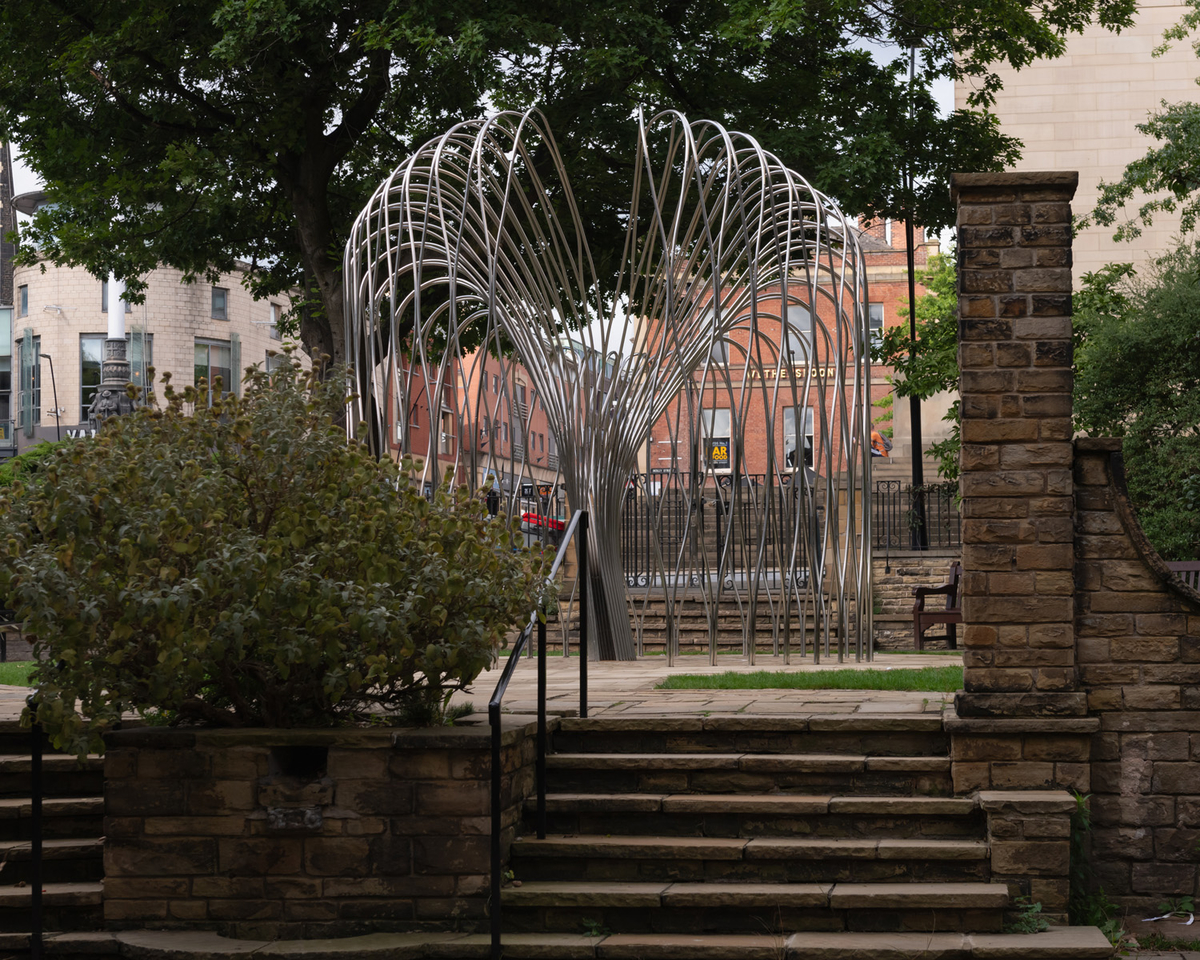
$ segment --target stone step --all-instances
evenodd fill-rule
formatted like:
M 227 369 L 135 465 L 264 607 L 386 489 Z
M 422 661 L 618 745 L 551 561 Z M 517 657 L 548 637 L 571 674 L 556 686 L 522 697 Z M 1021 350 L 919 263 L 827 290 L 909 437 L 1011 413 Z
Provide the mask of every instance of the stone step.
M 556 834 L 602 834 L 629 835 L 651 831 L 659 835 L 747 837 L 767 833 L 775 836 L 982 837 L 984 829 L 983 817 L 972 798 L 810 796 L 787 794 L 644 794 L 563 793 L 546 795 L 547 829 Z M 536 810 L 536 798 L 529 798 L 525 805 L 528 831 Z
M 948 757 L 874 757 L 861 754 L 659 753 L 560 753 L 547 756 L 548 779 L 555 792 L 586 793 L 704 793 L 708 794 L 793 792 L 804 793 L 829 793 L 882 796 L 950 796 L 953 792 Z
M 796 883 L 706 883 L 666 882 L 603 883 L 532 881 L 503 890 L 504 921 L 506 929 L 574 933 L 589 925 L 623 933 L 759 933 L 772 930 L 940 931 L 951 929 L 961 932 L 1000 931 L 1009 898 L 1007 884 L 971 883 L 814 884 Z
M 1113 948 L 1095 927 L 1060 927 L 1036 934 L 886 933 L 814 932 L 742 935 L 617 934 L 613 935 L 505 933 L 502 940 L 505 960 L 869 960 L 1104 960 L 1112 955 Z M 488 935 L 434 932 L 377 934 L 318 942 L 232 940 L 207 931 L 129 931 L 88 934 L 66 933 L 49 935 L 47 954 L 61 960 L 117 954 L 130 960 L 218 960 L 238 957 L 283 960 L 487 960 L 490 944 Z M 5 957 L 27 958 L 28 934 L 0 934 L 0 949 Z
M 564 718 L 554 737 L 555 751 L 571 753 L 668 752 L 704 753 L 800 753 L 855 754 L 878 756 L 948 756 L 948 740 L 939 714 L 761 716 L 734 713 L 699 716 L 626 718 L 616 717 Z
M 514 842 L 511 851 L 513 873 L 520 880 L 652 881 L 656 880 L 797 883 L 908 881 L 935 882 L 981 881 L 988 878 L 988 844 L 976 839 L 824 837 L 700 837 L 579 835 L 575 836 L 549 836 L 544 840 L 521 839 Z
M 43 861 L 42 879 L 46 883 L 72 883 L 101 880 L 103 876 L 103 839 L 98 837 L 87 839 L 43 839 L 42 857 Z M 0 876 L 0 885 L 9 886 L 30 881 L 31 844 L 28 840 L 0 842 L 0 862 L 3 866 Z
M 102 797 L 49 797 L 43 799 L 42 809 L 43 817 L 42 828 L 44 838 L 75 838 L 98 837 L 103 833 L 104 801 Z M 0 841 L 29 840 L 31 833 L 32 801 L 27 797 L 0 798 Z
M 74 757 L 57 754 L 50 754 L 42 757 L 43 797 L 97 796 L 103 792 L 103 757 L 87 757 L 81 762 Z M 0 755 L 0 798 L 28 798 L 31 794 L 31 758 L 28 754 L 22 755 Z
M 102 929 L 103 924 L 101 882 L 56 883 L 48 882 L 43 884 L 43 929 L 50 931 L 81 931 Z M 0 932 L 19 932 L 28 929 L 31 904 L 31 888 L 27 886 L 1 886 L 0 891 Z

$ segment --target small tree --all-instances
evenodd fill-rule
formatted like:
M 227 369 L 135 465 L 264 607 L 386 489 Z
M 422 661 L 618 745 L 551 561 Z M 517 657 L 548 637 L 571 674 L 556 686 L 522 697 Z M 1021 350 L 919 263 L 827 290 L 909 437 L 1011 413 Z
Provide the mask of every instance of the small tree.
M 44 461 L 36 488 L 17 482 L 0 502 L 0 589 L 35 636 L 41 698 L 36 714 L 58 745 L 79 752 L 100 747 L 100 735 L 126 712 L 234 726 L 328 725 L 416 705 L 443 705 L 493 661 L 505 634 L 543 598 L 544 556 L 523 546 L 515 529 L 488 517 L 483 503 L 445 487 L 427 501 L 402 469 L 373 457 L 334 425 L 344 414 L 344 377 L 323 382 L 286 363 L 280 370 L 248 373 L 244 400 L 231 396 L 204 406 L 205 388 L 165 389 L 165 410 L 150 405 L 107 423 L 97 438 L 72 442 Z
M 873 346 L 873 361 L 891 366 L 898 376 L 893 382 L 896 395 L 925 400 L 945 391 L 957 391 L 959 386 L 956 270 L 953 254 L 931 256 L 927 269 L 918 279 L 927 292 L 916 299 L 916 341 L 911 340 L 906 324 L 887 328 Z M 950 437 L 931 446 L 926 456 L 936 459 L 939 476 L 949 481 L 958 479 L 959 470 L 960 432 L 961 417 L 959 400 L 955 398 L 944 418 L 952 424 Z M 899 312 L 907 319 L 908 311 L 906 307 Z
M 1147 536 L 1164 558 L 1186 560 L 1200 557 L 1200 400 L 1200 247 L 1184 244 L 1157 261 L 1141 278 L 1127 265 L 1112 265 L 1087 276 L 1075 310 L 1076 337 L 1074 410 L 1077 428 L 1092 434 L 1122 436 L 1130 495 Z

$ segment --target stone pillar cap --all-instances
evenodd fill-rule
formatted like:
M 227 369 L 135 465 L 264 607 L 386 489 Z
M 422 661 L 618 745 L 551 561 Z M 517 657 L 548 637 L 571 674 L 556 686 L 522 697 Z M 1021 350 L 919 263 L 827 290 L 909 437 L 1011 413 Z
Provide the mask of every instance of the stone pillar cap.
M 1078 184 L 1079 176 L 1078 171 L 1004 171 L 1000 172 L 966 173 L 955 173 L 951 175 L 950 183 L 951 197 L 956 200 L 961 190 L 999 188 L 1032 187 L 1055 187 L 1074 192 Z

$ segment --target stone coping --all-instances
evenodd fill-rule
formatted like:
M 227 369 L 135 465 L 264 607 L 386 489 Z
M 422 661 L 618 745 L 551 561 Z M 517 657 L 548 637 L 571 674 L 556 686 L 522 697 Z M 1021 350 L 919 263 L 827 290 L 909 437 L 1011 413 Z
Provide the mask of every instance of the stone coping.
M 981 809 L 988 812 L 1003 812 L 1027 814 L 1071 813 L 1077 808 L 1077 802 L 1072 795 L 1062 790 L 985 790 L 977 793 L 977 800 Z
M 1090 734 L 1100 732 L 1102 720 L 1098 717 L 1019 717 L 1013 718 L 991 717 L 959 717 L 947 715 L 943 721 L 946 732 L 954 733 L 1004 735 L 1009 734 L 1043 733 L 1052 735 L 1071 734 Z
M 1000 172 L 952 173 L 950 180 L 951 197 L 956 200 L 963 189 L 1014 188 L 1023 187 L 1054 187 L 1069 188 L 1073 191 L 1078 186 L 1079 174 L 1073 171 L 1002 171 Z
M 757 960 L 844 960 L 865 957 L 887 960 L 942 958 L 948 960 L 1016 960 L 1020 958 L 1102 959 L 1112 955 L 1112 946 L 1095 927 L 1055 927 L 1037 934 L 889 933 L 806 932 L 789 935 L 726 935 L 620 934 L 591 937 L 584 934 L 505 934 L 502 939 L 507 956 L 526 958 L 545 957 L 560 960 L 632 960 L 639 957 L 660 960 L 697 960 L 701 958 L 741 958 Z M 260 957 L 308 960 L 487 960 L 491 941 L 487 934 L 431 933 L 383 933 L 333 940 L 290 941 L 232 940 L 210 932 L 132 931 L 112 933 L 72 933 L 49 935 L 44 942 L 46 955 L 108 955 L 140 960 L 224 960 L 231 957 Z M 0 934 L 0 948 L 27 949 L 28 934 Z
M 448 727 L 426 728 L 364 727 L 312 728 L 244 728 L 162 727 L 142 726 L 111 731 L 105 735 L 106 744 L 114 749 L 129 748 L 171 750 L 193 750 L 199 741 L 215 746 L 227 747 L 269 744 L 275 746 L 309 746 L 378 748 L 390 744 L 396 749 L 450 749 L 483 750 L 491 748 L 491 730 L 486 714 L 477 714 L 467 721 Z M 519 714 L 503 714 L 501 718 L 501 745 L 509 745 L 536 732 L 536 717 Z M 559 723 L 557 718 L 547 717 L 548 729 Z

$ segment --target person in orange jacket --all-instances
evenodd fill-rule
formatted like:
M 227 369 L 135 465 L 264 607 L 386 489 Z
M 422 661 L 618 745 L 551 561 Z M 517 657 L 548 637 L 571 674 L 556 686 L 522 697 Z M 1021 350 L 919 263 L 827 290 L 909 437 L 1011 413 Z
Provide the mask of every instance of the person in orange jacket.
M 871 433 L 870 441 L 872 456 L 884 457 L 888 457 L 893 445 L 890 439 L 884 436 L 877 430 L 873 429 Z

